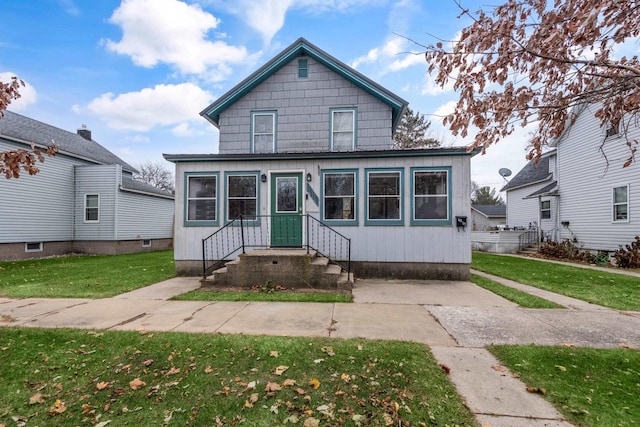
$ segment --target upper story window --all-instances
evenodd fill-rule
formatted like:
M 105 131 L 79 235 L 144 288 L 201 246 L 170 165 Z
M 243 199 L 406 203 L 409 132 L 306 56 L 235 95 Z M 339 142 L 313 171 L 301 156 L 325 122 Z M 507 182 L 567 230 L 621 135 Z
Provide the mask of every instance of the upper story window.
M 623 186 L 615 187 L 613 189 L 613 222 L 629 222 L 629 188 L 628 184 Z
M 330 151 L 343 151 L 354 150 L 356 145 L 356 120 L 357 112 L 355 108 L 343 109 L 343 108 L 331 110 L 331 132 Z
M 275 111 L 257 111 L 251 113 L 251 153 L 272 153 L 276 151 L 276 119 L 277 115 Z
M 304 79 L 308 78 L 309 74 L 308 71 L 308 59 L 298 59 L 298 78 Z
M 85 194 L 85 200 L 84 209 L 85 213 L 84 218 L 84 222 L 99 222 L 99 213 L 100 203 L 99 194 Z
M 243 215 L 243 220 L 250 221 L 255 221 L 257 218 L 258 200 L 258 178 L 259 172 L 255 172 L 245 173 L 241 172 L 235 173 L 228 173 L 226 177 L 227 183 L 227 220 L 230 221 Z
M 336 225 L 343 224 L 357 224 L 357 174 L 356 170 L 331 170 L 322 172 L 322 187 L 323 197 L 322 216 L 323 220 Z
M 441 167 L 439 168 L 411 168 L 412 190 L 412 215 L 411 219 L 413 225 L 447 225 L 451 224 L 450 204 L 450 191 L 451 167 Z
M 403 225 L 402 206 L 403 171 L 400 169 L 366 169 L 366 223 L 370 225 Z
M 541 201 L 540 208 L 540 218 L 544 220 L 545 219 L 551 219 L 551 202 L 548 200 L 544 201 Z
M 187 174 L 186 179 L 186 206 L 185 225 L 217 225 L 218 221 L 217 211 L 218 189 L 218 173 L 208 173 L 206 174 Z

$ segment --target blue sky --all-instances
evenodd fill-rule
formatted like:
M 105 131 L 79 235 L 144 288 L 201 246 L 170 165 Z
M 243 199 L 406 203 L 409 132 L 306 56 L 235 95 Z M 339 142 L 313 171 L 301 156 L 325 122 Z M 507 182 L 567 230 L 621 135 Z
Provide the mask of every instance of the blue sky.
M 465 145 L 470 139 L 456 138 L 440 125 L 439 114 L 450 111 L 457 94 L 436 87 L 427 73 L 427 65 L 418 45 L 411 43 L 407 38 L 426 44 L 434 42 L 433 35 L 446 39 L 452 39 L 467 22 L 457 18 L 459 11 L 453 0 L 202 0 L 198 1 L 158 0 L 3 0 L 2 5 L 2 25 L 0 29 L 0 80 L 16 74 L 27 83 L 22 98 L 10 106 L 11 110 L 72 132 L 84 124 L 93 132 L 93 138 L 128 162 L 135 165 L 146 161 L 163 162 L 162 153 L 212 153 L 217 151 L 218 131 L 197 113 L 301 36 L 409 101 L 411 109 L 424 114 L 432 121 L 433 136 L 450 145 Z M 515 173 L 525 164 L 526 133 L 522 131 L 472 159 L 472 179 L 480 184 L 500 188 L 503 181 L 496 171 L 507 166 Z M 482 3 L 477 0 L 461 0 L 464 6 L 474 10 Z

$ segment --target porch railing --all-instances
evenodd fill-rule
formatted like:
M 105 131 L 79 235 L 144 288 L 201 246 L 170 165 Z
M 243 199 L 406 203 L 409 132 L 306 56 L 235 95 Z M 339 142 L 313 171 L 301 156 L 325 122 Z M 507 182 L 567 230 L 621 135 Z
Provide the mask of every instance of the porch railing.
M 233 257 L 241 253 L 245 253 L 247 248 L 274 248 L 293 247 L 306 248 L 308 253 L 313 250 L 346 270 L 350 274 L 351 240 L 321 221 L 308 214 L 277 215 L 277 227 L 272 227 L 273 215 L 256 215 L 252 216 L 242 215 L 231 221 L 206 238 L 202 240 L 203 268 L 204 279 L 212 272 L 221 267 Z M 279 245 L 283 242 L 292 242 L 292 245 Z M 305 233 L 301 233 L 304 226 Z
M 520 250 L 534 244 L 538 244 L 538 229 L 531 229 L 533 230 L 528 230 L 518 236 L 518 246 L 519 250 Z

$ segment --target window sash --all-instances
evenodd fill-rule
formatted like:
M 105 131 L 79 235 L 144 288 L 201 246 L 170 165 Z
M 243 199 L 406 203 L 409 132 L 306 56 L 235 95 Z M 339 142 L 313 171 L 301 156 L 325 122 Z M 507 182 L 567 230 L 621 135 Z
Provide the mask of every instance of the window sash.
M 271 112 L 256 112 L 252 114 L 252 153 L 269 153 L 275 151 L 275 113 Z
M 323 185 L 324 195 L 323 219 L 328 220 L 355 220 L 355 206 L 356 200 L 355 196 L 356 182 L 355 172 L 337 172 L 335 173 L 325 173 L 323 177 L 324 181 Z
M 551 219 L 551 202 L 549 201 L 541 201 L 540 213 L 541 219 Z
M 331 118 L 332 138 L 332 151 L 349 150 L 354 149 L 355 143 L 355 110 L 336 110 L 332 112 Z
M 448 171 L 444 170 L 424 171 L 426 170 L 418 170 L 413 172 L 413 189 L 414 205 L 413 220 L 449 220 Z
M 306 59 L 299 59 L 298 62 L 298 78 L 308 78 L 308 60 Z
M 613 191 L 612 199 L 613 215 L 613 221 L 628 221 L 629 215 L 629 207 L 628 186 L 621 186 L 619 187 L 614 187 L 612 191 Z
M 188 176 L 187 181 L 188 188 L 187 191 L 187 221 L 217 221 L 217 175 L 208 175 L 206 176 Z
M 257 199 L 258 179 L 257 175 L 229 175 L 227 178 L 227 219 L 232 220 L 242 215 L 249 220 L 255 220 L 257 215 Z
M 85 194 L 85 209 L 84 222 L 99 222 L 99 204 L 100 206 L 99 198 L 99 194 Z
M 367 204 L 368 202 L 367 216 L 369 220 L 380 220 L 384 221 L 391 220 L 401 220 L 401 176 L 400 172 L 369 172 L 367 178 Z

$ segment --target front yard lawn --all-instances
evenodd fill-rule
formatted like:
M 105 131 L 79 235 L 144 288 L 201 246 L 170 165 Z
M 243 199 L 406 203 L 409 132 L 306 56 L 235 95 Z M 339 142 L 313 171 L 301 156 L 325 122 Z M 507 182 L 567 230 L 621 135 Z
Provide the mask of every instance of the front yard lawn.
M 471 277 L 471 282 L 504 298 L 517 304 L 521 307 L 528 308 L 564 308 L 560 305 L 555 303 L 508 286 L 503 285 L 490 279 L 478 275 L 472 274 Z
M 120 255 L 90 256 L 70 256 L 32 260 L 0 262 L 0 296 L 15 298 L 45 297 L 52 298 L 101 298 L 113 296 L 168 279 L 175 276 L 175 270 L 172 250 Z
M 491 274 L 585 301 L 614 309 L 640 311 L 640 278 L 626 275 L 576 267 L 517 257 L 499 255 L 477 252 L 473 252 L 471 268 Z
M 0 425 L 118 425 L 271 426 L 288 424 L 300 426 L 424 425 L 477 426 L 475 420 L 425 345 L 409 342 L 193 334 L 83 331 L 58 329 L 0 328 Z
M 550 402 L 572 423 L 585 427 L 608 426 L 638 426 L 640 416 L 640 352 L 636 350 L 622 349 L 596 349 L 561 347 L 515 346 L 493 346 L 488 348 L 496 357 L 525 383 L 531 391 L 540 393 Z

